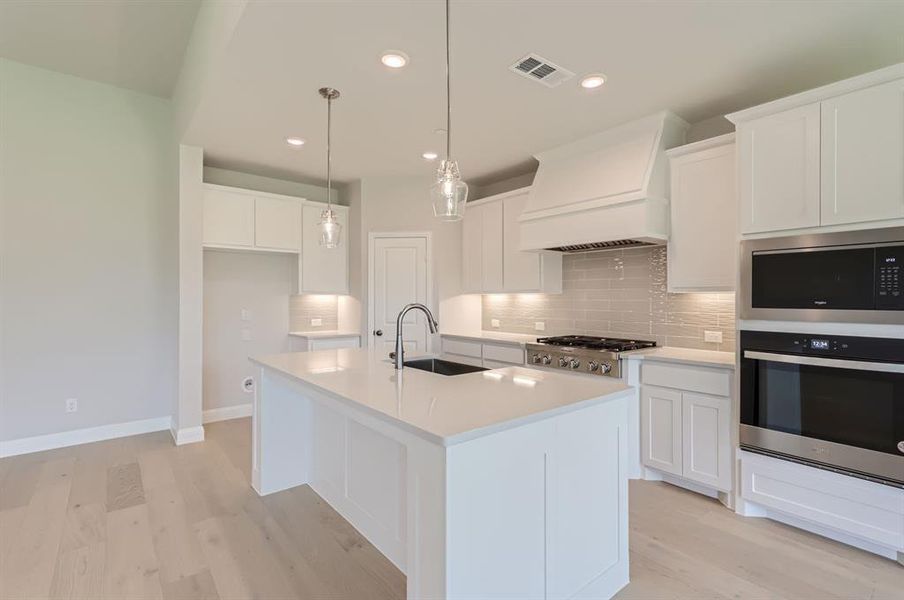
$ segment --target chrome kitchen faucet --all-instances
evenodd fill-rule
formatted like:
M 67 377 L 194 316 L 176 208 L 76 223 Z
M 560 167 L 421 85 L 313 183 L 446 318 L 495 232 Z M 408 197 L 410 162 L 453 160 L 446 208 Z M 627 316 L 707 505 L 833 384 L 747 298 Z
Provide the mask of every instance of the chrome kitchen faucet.
M 435 334 L 438 330 L 438 323 L 429 308 L 423 304 L 419 303 L 412 303 L 403 307 L 397 318 L 396 328 L 395 351 L 390 354 L 390 358 L 394 359 L 394 365 L 396 369 L 403 369 L 404 365 L 403 330 L 403 319 L 408 312 L 414 309 L 421 310 L 426 316 L 430 333 Z

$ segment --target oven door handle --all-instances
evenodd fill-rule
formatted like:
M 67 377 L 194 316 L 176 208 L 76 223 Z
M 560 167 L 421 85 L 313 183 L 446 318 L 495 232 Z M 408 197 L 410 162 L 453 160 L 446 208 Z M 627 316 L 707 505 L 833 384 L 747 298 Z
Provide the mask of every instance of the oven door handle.
M 788 355 L 764 352 L 745 350 L 743 354 L 745 358 L 803 365 L 848 369 L 892 373 L 904 373 L 904 364 L 898 363 L 887 363 L 805 356 Z

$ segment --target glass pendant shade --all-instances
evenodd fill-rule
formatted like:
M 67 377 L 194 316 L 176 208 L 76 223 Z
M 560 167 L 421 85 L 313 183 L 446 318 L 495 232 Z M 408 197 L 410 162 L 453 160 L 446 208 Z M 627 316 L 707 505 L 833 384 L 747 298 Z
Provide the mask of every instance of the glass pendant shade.
M 321 218 L 319 225 L 321 233 L 320 238 L 320 245 L 326 248 L 335 248 L 340 245 L 341 237 L 341 225 L 338 221 L 336 214 L 332 209 L 328 208 L 321 211 Z
M 429 190 L 435 217 L 445 221 L 457 221 L 463 219 L 468 193 L 468 186 L 461 178 L 456 162 L 444 160 L 437 171 L 436 180 Z

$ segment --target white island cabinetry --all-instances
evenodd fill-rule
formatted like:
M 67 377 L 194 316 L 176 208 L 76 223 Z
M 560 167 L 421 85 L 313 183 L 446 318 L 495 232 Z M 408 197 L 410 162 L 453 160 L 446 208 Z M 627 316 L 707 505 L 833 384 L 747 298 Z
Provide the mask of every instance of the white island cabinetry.
M 407 575 L 407 598 L 609 598 L 628 582 L 627 447 L 628 403 L 633 391 L 620 381 L 579 378 L 515 367 L 448 377 L 407 368 L 399 372 L 375 352 L 363 349 L 277 355 L 254 360 L 260 369 L 253 424 L 253 486 L 262 495 L 307 483 Z

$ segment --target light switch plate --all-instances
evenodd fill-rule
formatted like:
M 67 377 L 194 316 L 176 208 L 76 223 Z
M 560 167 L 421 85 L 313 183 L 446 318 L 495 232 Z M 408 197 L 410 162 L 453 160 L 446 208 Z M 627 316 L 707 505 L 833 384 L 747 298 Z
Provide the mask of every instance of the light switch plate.
M 545 331 L 545 322 L 535 322 L 534 325 L 536 331 Z
M 491 326 L 494 328 L 499 328 L 500 326 L 500 320 L 498 319 L 492 319 L 491 322 Z
M 73 413 L 78 411 L 78 398 L 69 398 L 65 400 L 65 412 L 69 413 Z
M 311 321 L 311 326 L 315 327 L 319 327 L 322 326 L 322 318 L 312 318 Z
M 251 320 L 251 311 L 247 309 L 243 308 L 241 310 L 241 320 L 246 322 Z
M 247 328 L 243 328 L 241 331 L 241 339 L 244 341 L 251 341 L 252 339 L 252 335 L 251 330 Z
M 720 331 L 712 331 L 704 330 L 704 342 L 722 343 L 723 339 L 723 333 Z

